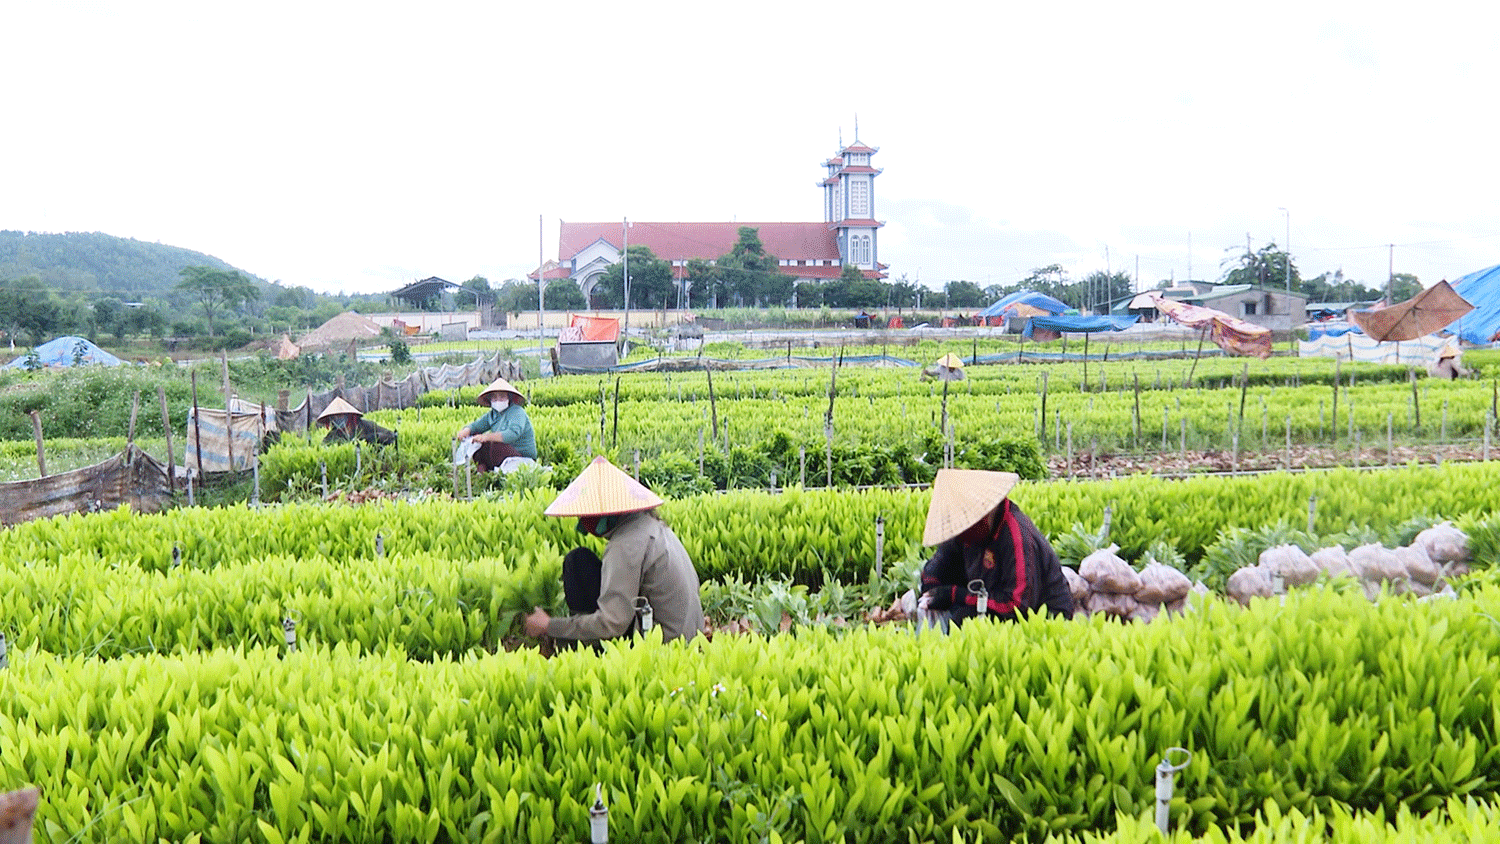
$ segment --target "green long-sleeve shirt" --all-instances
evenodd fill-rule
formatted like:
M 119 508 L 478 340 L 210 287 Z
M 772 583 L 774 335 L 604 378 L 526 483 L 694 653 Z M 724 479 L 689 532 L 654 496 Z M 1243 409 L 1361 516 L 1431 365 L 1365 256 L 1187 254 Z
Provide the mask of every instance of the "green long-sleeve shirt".
M 523 407 L 513 404 L 501 412 L 490 410 L 468 426 L 471 435 L 489 432 L 499 433 L 503 441 L 515 447 L 524 456 L 536 460 L 537 454 L 534 432 L 530 419 Z

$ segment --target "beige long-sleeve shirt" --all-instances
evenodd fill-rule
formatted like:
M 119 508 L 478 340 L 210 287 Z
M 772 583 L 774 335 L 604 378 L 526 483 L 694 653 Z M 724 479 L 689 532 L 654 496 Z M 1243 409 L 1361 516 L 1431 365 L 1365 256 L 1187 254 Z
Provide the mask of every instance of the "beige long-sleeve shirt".
M 661 626 L 664 641 L 700 634 L 704 626 L 698 576 L 684 547 L 669 527 L 651 512 L 628 514 L 606 537 L 608 542 L 602 558 L 601 585 L 597 611 L 586 615 L 551 618 L 547 633 L 554 638 L 597 640 L 625 635 L 635 620 L 635 599 L 639 596 L 647 597 L 652 608 L 655 625 Z

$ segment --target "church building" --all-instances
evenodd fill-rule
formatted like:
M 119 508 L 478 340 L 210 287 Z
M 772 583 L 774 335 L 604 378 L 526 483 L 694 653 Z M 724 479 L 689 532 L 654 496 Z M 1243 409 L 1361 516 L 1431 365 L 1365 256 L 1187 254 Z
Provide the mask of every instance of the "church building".
M 581 223 L 560 221 L 558 258 L 528 276 L 535 281 L 541 273 L 546 279 L 569 278 L 577 282 L 587 298 L 609 266 L 619 261 L 625 246 L 647 246 L 656 257 L 670 263 L 675 279 L 682 280 L 687 276 L 687 262 L 695 259 L 711 261 L 731 252 L 739 240 L 740 227 L 755 228 L 765 251 L 778 259 L 781 271 L 796 283 L 824 281 L 840 277 L 846 263 L 859 268 L 867 279 L 884 278 L 888 265 L 879 263 L 877 236 L 882 223 L 875 219 L 874 179 L 881 173 L 870 161 L 877 150 L 856 140 L 840 149 L 836 156 L 825 161 L 826 176 L 819 184 L 823 192 L 824 220 L 820 222 L 740 222 L 670 223 L 623 221 Z

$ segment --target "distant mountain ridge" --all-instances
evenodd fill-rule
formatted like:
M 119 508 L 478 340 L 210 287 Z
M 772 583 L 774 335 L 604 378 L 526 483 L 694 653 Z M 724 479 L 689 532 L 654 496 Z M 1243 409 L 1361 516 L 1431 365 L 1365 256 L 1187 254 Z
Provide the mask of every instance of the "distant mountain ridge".
M 185 266 L 203 266 L 231 270 L 238 269 L 217 258 L 189 249 L 93 232 L 43 233 L 0 230 L 0 281 L 37 275 L 47 288 L 59 292 L 73 291 L 111 295 L 127 301 L 140 301 L 150 297 L 167 297 L 181 279 L 179 272 Z M 264 280 L 241 270 L 244 275 L 263 284 Z

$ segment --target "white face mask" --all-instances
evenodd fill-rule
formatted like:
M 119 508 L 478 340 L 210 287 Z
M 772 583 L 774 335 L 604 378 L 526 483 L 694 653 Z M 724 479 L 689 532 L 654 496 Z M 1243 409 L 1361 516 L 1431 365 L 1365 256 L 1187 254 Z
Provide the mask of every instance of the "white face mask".
M 492 400 L 490 404 L 491 408 L 496 412 L 502 412 L 506 410 L 510 404 L 508 399 L 503 397 Z

